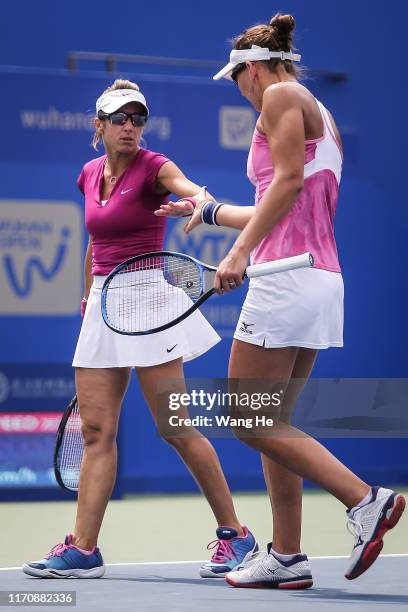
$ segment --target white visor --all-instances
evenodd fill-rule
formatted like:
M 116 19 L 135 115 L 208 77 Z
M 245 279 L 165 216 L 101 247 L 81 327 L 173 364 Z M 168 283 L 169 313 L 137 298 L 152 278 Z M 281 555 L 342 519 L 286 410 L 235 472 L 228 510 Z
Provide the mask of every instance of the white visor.
M 217 74 L 213 76 L 214 81 L 223 78 L 231 79 L 231 73 L 236 66 L 247 61 L 266 61 L 272 58 L 276 58 L 282 60 L 300 61 L 301 55 L 283 51 L 271 51 L 267 48 L 260 47 L 256 45 L 252 45 L 251 49 L 231 50 L 229 63 L 220 70 Z
M 118 89 L 103 94 L 96 100 L 96 112 L 101 111 L 108 114 L 113 113 L 125 105 L 131 102 L 136 102 L 142 105 L 146 110 L 147 116 L 149 112 L 145 98 L 140 91 L 132 89 Z

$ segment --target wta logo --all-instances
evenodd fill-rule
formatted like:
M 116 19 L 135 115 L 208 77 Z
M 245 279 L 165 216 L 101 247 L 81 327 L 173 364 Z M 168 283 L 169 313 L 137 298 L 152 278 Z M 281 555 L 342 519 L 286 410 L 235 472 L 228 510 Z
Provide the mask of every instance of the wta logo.
M 183 228 L 186 220 L 178 221 L 171 227 L 166 240 L 166 249 L 187 254 L 201 260 L 206 263 L 212 265 L 217 266 L 229 251 L 237 237 L 238 231 L 228 228 L 202 224 L 198 226 L 189 234 L 184 234 Z
M 81 293 L 82 225 L 81 214 L 76 204 L 61 202 L 54 203 L 10 201 L 2 200 L 0 204 L 0 281 L 2 288 L 0 299 L 0 314 L 73 314 L 77 312 Z

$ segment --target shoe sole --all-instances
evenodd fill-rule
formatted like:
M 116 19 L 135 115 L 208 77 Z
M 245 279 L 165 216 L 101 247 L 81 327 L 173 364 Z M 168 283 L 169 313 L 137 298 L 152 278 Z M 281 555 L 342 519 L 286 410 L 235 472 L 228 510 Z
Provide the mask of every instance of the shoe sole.
M 383 536 L 398 523 L 404 511 L 406 503 L 405 498 L 401 495 L 395 495 L 393 506 L 387 510 L 384 518 L 379 524 L 377 528 L 377 532 L 374 539 L 367 544 L 359 560 L 354 568 L 344 576 L 349 580 L 353 580 L 365 572 L 375 561 L 379 555 L 383 547 Z
M 31 577 L 42 578 L 69 579 L 69 578 L 84 579 L 90 579 L 99 578 L 103 576 L 105 572 L 105 568 L 104 566 L 93 568 L 86 570 L 75 569 L 69 570 L 62 570 L 44 569 L 44 570 L 33 568 L 26 564 L 22 568 L 23 572 Z
M 215 573 L 208 569 L 200 569 L 200 577 L 205 578 L 225 578 L 226 574 L 230 571 L 234 571 L 232 569 L 225 572 Z
M 253 554 L 259 551 L 259 545 L 256 540 L 253 549 L 247 553 L 241 562 L 234 568 L 229 569 L 225 572 L 216 573 L 212 572 L 210 568 L 204 567 L 200 568 L 200 577 L 205 578 L 224 578 L 229 572 L 233 571 L 238 567 L 244 565 L 247 560 L 250 559 Z
M 313 586 L 313 579 L 303 579 L 294 581 L 286 582 L 277 582 L 253 583 L 237 583 L 227 576 L 226 575 L 225 579 L 230 585 L 239 588 L 271 588 L 289 590 L 294 590 L 305 589 L 309 588 Z

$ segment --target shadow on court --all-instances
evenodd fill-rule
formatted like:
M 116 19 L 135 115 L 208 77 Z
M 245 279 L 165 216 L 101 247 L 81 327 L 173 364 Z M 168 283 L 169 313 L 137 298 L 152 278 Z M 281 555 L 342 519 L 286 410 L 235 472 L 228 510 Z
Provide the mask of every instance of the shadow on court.
M 408 595 L 395 595 L 383 593 L 373 594 L 362 592 L 360 593 L 347 591 L 346 589 L 328 588 L 314 588 L 308 591 L 308 598 L 327 601 L 356 602 L 360 602 L 364 607 L 364 603 L 384 603 L 388 605 L 395 604 L 402 604 L 408 607 Z M 297 592 L 293 592 L 292 595 L 297 596 L 302 596 L 304 593 Z M 317 607 L 320 605 L 317 602 Z
M 343 558 L 311 559 L 315 587 L 305 591 L 283 591 L 272 589 L 238 589 L 228 586 L 223 579 L 202 579 L 198 577 L 199 563 L 162 564 L 144 564 L 108 566 L 104 578 L 96 580 L 45 580 L 28 578 L 18 570 L 2 570 L 0 574 L 1 590 L 46 591 L 76 591 L 76 609 L 83 611 L 103 610 L 176 612 L 185 610 L 204 611 L 213 606 L 224 611 L 267 610 L 284 608 L 285 612 L 298 612 L 301 605 L 302 611 L 325 611 L 336 608 L 339 603 L 347 606 L 347 610 L 367 612 L 375 607 L 376 611 L 388 612 L 392 604 L 408 607 L 408 585 L 406 579 L 408 572 L 408 556 L 383 556 L 361 577 L 353 581 L 347 581 L 343 576 L 348 560 Z M 35 606 L 35 610 L 44 610 L 49 608 Z

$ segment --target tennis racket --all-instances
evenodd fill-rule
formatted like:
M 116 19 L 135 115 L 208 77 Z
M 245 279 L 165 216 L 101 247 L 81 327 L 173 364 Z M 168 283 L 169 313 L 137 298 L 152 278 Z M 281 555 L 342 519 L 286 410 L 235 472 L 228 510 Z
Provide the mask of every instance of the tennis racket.
M 158 251 L 136 256 L 125 261 L 116 267 L 106 278 L 102 290 L 101 308 L 103 320 L 109 328 L 118 333 L 126 335 L 145 335 L 165 330 L 177 324 L 186 318 L 215 293 L 212 281 L 217 268 L 206 264 L 188 255 L 166 251 Z M 251 278 L 299 268 L 313 266 L 313 258 L 310 252 L 304 254 L 279 260 L 248 266 L 245 271 L 244 278 Z
M 81 422 L 78 403 L 76 394 L 65 410 L 58 429 L 54 454 L 54 471 L 57 482 L 64 490 L 77 491 L 78 489 L 79 477 L 84 445 L 81 429 Z

